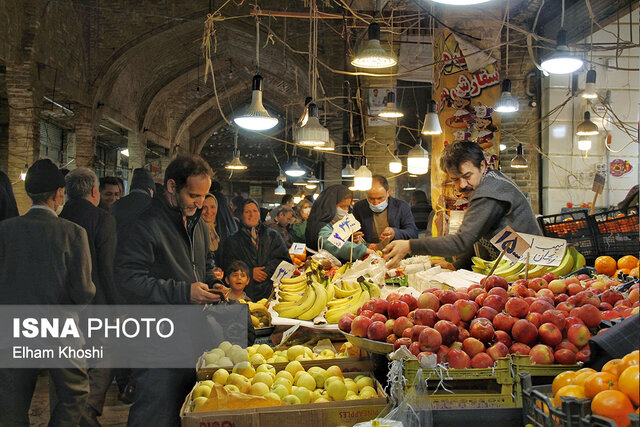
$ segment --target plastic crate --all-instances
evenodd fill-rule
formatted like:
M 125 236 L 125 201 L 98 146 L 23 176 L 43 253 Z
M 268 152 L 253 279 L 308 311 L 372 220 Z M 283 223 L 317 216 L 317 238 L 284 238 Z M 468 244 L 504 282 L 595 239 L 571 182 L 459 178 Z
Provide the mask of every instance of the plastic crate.
M 590 217 L 595 231 L 597 247 L 600 254 L 611 256 L 615 258 L 630 254 L 637 255 L 640 250 L 640 242 L 639 235 L 640 229 L 638 211 L 638 205 L 624 210 L 616 209 L 593 215 Z
M 494 368 L 474 369 L 422 369 L 423 377 L 427 384 L 427 388 L 434 391 L 428 394 L 429 403 L 433 409 L 464 409 L 487 408 L 510 408 L 517 407 L 517 400 L 515 396 L 514 380 L 511 369 L 511 361 L 508 356 L 499 360 Z M 418 361 L 406 361 L 404 375 L 407 380 L 407 384 L 412 384 L 419 368 Z
M 520 374 L 528 374 L 531 378 L 532 385 L 544 385 L 551 384 L 554 378 L 559 374 L 566 371 L 580 369 L 579 365 L 563 365 L 557 364 L 547 365 L 531 364 L 529 355 L 511 354 L 512 364 L 512 370 L 514 377 L 517 402 L 518 406 L 523 406 L 522 395 L 523 386 L 520 380 Z
M 596 240 L 595 232 L 591 224 L 590 218 L 585 211 L 576 211 L 567 213 L 542 216 L 538 217 L 538 221 L 544 235 L 548 237 L 564 239 L 569 243 L 573 244 L 578 251 L 584 256 L 588 263 L 592 263 L 599 256 Z

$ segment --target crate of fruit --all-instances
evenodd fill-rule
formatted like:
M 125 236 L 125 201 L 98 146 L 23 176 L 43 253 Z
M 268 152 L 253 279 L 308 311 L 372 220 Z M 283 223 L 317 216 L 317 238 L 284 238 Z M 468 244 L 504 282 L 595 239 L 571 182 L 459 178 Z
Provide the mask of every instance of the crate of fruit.
M 503 408 L 517 407 L 517 400 L 515 396 L 514 380 L 511 370 L 511 362 L 509 356 L 498 359 L 494 367 L 490 368 L 449 369 L 439 368 L 422 370 L 422 374 L 427 386 L 429 403 L 433 409 L 444 409 Z M 414 383 L 419 367 L 418 360 L 405 361 L 404 375 L 408 384 Z
M 615 209 L 590 216 L 595 232 L 597 246 L 600 253 L 609 255 L 615 258 L 629 254 L 636 254 L 640 251 L 639 230 L 639 226 L 638 205 L 625 210 Z
M 545 236 L 550 237 L 564 239 L 573 244 L 578 251 L 583 255 L 588 262 L 592 263 L 598 255 L 598 250 L 595 233 L 589 217 L 585 211 L 573 211 L 560 214 L 542 216 L 538 217 L 539 224 Z

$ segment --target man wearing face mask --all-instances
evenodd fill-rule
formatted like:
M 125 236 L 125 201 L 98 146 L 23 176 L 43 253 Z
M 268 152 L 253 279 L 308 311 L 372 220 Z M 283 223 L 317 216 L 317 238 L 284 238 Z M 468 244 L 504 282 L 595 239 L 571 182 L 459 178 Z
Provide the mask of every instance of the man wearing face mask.
M 379 249 L 383 249 L 388 243 L 394 240 L 418 238 L 418 231 L 413 216 L 410 205 L 405 201 L 390 197 L 389 185 L 385 177 L 376 174 L 372 180 L 372 187 L 367 192 L 367 199 L 356 203 L 353 210 L 354 217 L 361 223 L 361 231 L 355 234 L 355 237 L 362 236 L 367 243 L 377 243 Z
M 461 225 L 456 233 L 440 237 L 425 237 L 420 239 L 398 240 L 389 244 L 384 250 L 389 268 L 398 265 L 401 259 L 409 253 L 456 257 L 454 268 L 469 268 L 470 258 L 473 253 L 486 259 L 495 259 L 498 253 L 489 240 L 507 225 L 519 232 L 536 235 L 542 235 L 530 204 L 515 183 L 498 171 L 489 169 L 482 148 L 476 143 L 468 140 L 446 145 L 440 160 L 440 168 L 446 172 L 458 192 L 465 196 L 469 203 Z

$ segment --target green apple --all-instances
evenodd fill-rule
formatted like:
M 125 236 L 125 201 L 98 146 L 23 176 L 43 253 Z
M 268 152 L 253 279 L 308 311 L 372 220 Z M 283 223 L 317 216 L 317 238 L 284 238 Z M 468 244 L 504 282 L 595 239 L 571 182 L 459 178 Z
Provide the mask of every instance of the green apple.
M 291 395 L 287 395 L 281 400 L 285 403 L 291 405 L 300 404 L 301 402 L 299 398 L 297 396 L 293 395 L 289 394 Z
M 256 368 L 256 372 L 267 372 L 272 373 L 275 377 L 276 373 L 275 367 L 274 367 L 270 364 L 266 363 L 260 365 Z
M 310 402 L 311 392 L 310 390 L 304 387 L 297 387 L 293 392 L 294 396 L 298 397 L 298 398 L 302 404 L 306 404 Z

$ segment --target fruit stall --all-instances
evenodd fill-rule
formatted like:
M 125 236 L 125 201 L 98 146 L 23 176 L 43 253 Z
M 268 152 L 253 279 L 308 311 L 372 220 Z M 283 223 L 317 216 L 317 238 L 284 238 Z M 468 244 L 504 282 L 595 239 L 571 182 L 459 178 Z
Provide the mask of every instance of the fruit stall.
M 638 260 L 634 255 L 597 257 L 591 262 L 573 246 L 568 245 L 556 266 L 529 265 L 499 260 L 473 259 L 473 271 L 446 271 L 424 256 L 405 259 L 400 268 L 389 270 L 378 255 L 336 267 L 325 259 L 297 259 L 297 268 L 291 276 L 281 280 L 271 300 L 247 304 L 260 342 L 246 348 L 228 341 L 203 353 L 196 363 L 198 380 L 184 402 L 181 415 L 184 426 L 236 424 L 265 426 L 280 425 L 284 416 L 290 423 L 315 426 L 370 425 L 375 418 L 385 425 L 464 424 L 495 421 L 502 425 L 612 425 L 638 425 Z M 631 347 L 626 353 L 608 357 L 599 342 L 631 325 L 634 335 L 618 351 Z

